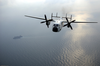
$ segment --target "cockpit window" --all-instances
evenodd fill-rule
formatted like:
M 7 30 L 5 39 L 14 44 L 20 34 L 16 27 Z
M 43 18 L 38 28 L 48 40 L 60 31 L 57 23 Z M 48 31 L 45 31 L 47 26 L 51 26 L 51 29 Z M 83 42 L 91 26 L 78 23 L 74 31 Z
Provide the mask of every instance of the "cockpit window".
M 54 26 L 60 26 L 58 24 L 54 24 Z

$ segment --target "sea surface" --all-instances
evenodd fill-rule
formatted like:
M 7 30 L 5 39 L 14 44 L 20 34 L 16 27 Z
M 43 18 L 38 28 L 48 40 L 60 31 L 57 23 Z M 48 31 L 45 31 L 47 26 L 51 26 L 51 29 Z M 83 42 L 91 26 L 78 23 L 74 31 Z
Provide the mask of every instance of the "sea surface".
M 13 31 L 15 32 L 16 30 L 11 31 L 7 31 L 7 29 L 11 29 L 11 27 L 7 28 L 3 29 L 5 30 L 0 30 L 2 31 L 0 35 L 0 66 L 34 66 L 100 66 L 100 35 L 95 29 L 91 29 L 93 30 L 82 28 L 80 31 L 78 27 L 80 26 L 73 26 L 75 27 L 74 30 L 70 30 L 69 28 L 65 27 L 60 31 L 62 32 L 58 32 L 56 33 L 52 32 L 51 25 L 50 28 L 46 28 L 46 26 L 42 28 L 41 27 L 37 28 L 37 30 L 32 29 L 32 34 L 30 29 L 30 32 L 25 33 L 22 31 L 23 32 L 18 31 L 20 32 L 14 34 Z M 14 37 L 22 35 L 21 36 L 23 37 L 17 39 L 13 39 Z M 88 31 L 89 30 L 91 31 Z

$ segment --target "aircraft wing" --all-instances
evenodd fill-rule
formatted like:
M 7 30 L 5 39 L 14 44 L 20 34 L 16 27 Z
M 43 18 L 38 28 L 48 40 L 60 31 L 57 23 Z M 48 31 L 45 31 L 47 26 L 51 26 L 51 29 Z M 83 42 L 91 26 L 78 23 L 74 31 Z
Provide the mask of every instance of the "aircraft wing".
M 97 22 L 70 22 L 73 23 L 99 23 Z
M 67 21 L 62 21 L 63 23 L 67 23 Z
M 39 19 L 44 20 L 46 19 L 43 18 L 36 17 L 25 15 L 27 17 Z

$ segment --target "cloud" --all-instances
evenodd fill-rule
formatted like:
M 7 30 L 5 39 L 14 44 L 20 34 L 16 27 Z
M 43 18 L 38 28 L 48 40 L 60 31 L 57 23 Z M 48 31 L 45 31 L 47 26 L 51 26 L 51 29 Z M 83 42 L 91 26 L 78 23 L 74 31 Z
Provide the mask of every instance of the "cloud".
M 15 4 L 15 0 L 0 0 L 0 6 L 6 6 L 14 4 L 13 5 Z

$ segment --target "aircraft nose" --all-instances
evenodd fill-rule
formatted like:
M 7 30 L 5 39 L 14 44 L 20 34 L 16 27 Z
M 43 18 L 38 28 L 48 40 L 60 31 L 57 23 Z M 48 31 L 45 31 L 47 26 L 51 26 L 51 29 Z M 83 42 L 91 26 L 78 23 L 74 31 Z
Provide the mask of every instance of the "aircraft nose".
M 58 28 L 56 27 L 54 27 L 53 30 L 54 32 L 58 32 Z

